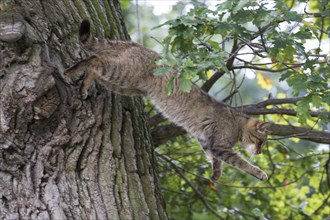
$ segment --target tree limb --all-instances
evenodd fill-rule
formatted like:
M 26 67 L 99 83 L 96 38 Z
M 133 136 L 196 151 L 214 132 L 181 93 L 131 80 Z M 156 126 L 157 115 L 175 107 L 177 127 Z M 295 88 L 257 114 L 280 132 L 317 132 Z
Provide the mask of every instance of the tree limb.
M 306 128 L 299 127 L 288 125 L 284 125 L 272 124 L 271 127 L 271 134 L 273 135 L 287 137 L 296 137 L 301 139 L 306 140 L 312 141 L 317 143 L 330 144 L 330 133 L 322 131 L 317 131 Z
M 319 131 L 312 130 L 308 128 L 296 127 L 297 126 L 284 125 L 272 124 L 270 130 L 272 135 L 285 137 L 286 138 L 290 138 L 294 137 L 313 142 L 317 143 L 330 144 L 330 133 Z M 181 135 L 186 134 L 186 131 L 180 127 L 179 127 L 172 123 L 172 124 L 155 127 L 151 132 L 155 146 L 162 144 L 171 139 L 177 137 Z
M 245 113 L 249 115 L 258 115 L 273 114 L 288 115 L 292 116 L 296 116 L 297 114 L 297 112 L 293 110 L 289 109 L 273 108 L 267 109 L 269 108 L 261 108 L 255 107 L 252 105 L 244 107 L 244 106 L 235 107 L 233 108 L 237 110 Z M 322 112 L 309 111 L 309 114 L 313 117 L 318 117 Z
M 219 71 L 215 72 L 212 77 L 205 82 L 201 88 L 203 91 L 208 92 L 217 80 L 222 77 L 225 73 L 224 69 Z M 235 38 L 233 44 L 232 49 L 230 55 L 231 55 L 228 59 L 226 63 L 226 66 L 228 70 L 231 70 L 233 68 L 233 64 L 236 56 L 239 50 L 237 38 L 236 40 Z
M 264 101 L 260 102 L 256 104 L 253 104 L 253 106 L 260 107 L 265 107 L 269 105 L 284 104 L 295 104 L 299 101 L 302 100 L 303 97 L 297 97 L 295 98 L 291 98 L 275 99 L 268 99 Z
M 154 127 L 161 123 L 162 122 L 166 121 L 167 119 L 160 113 L 157 114 L 149 118 L 148 121 L 150 127 Z
M 208 92 L 216 81 L 220 78 L 225 74 L 225 71 L 221 70 L 222 71 L 218 71 L 213 74 L 211 78 L 206 81 L 201 88 L 203 90 L 206 92 Z
M 265 107 L 270 105 L 285 104 L 295 104 L 303 98 L 301 97 L 297 97 L 295 98 L 270 99 L 254 104 L 237 107 L 233 108 L 239 111 L 243 112 L 249 115 L 279 114 L 284 115 L 288 115 L 295 116 L 298 114 L 293 110 L 289 109 L 273 108 L 269 109 Z M 288 137 L 296 137 L 302 139 L 307 140 L 318 143 L 330 144 L 330 134 L 326 132 L 311 130 L 312 129 L 298 127 L 287 125 L 279 125 L 273 124 L 271 131 L 273 135 Z M 182 135 L 186 133 L 186 131 L 172 123 L 172 124 L 161 126 L 156 125 L 166 120 L 160 113 L 155 116 L 148 121 L 151 123 L 151 127 L 155 127 L 152 130 L 152 136 L 155 144 L 158 145 L 164 143 L 169 140 L 178 136 Z M 313 117 L 319 116 L 322 112 L 309 111 L 309 114 Z
M 157 146 L 166 142 L 169 140 L 179 136 L 183 135 L 187 133 L 184 129 L 172 123 L 172 124 L 160 126 L 158 126 L 151 130 L 151 133 L 154 144 Z
M 272 72 L 280 72 L 285 71 L 290 69 L 294 69 L 302 66 L 304 64 L 296 64 L 283 68 L 279 69 L 275 69 L 263 68 L 255 66 L 248 65 L 244 66 L 234 66 L 233 69 L 251 69 L 263 71 Z

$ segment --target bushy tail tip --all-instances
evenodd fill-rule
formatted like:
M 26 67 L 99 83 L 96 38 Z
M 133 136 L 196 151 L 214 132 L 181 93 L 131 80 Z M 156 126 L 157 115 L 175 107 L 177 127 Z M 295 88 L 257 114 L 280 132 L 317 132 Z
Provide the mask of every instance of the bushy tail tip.
M 83 43 L 84 43 L 89 40 L 90 34 L 90 21 L 86 19 L 85 19 L 81 22 L 79 30 L 79 40 Z

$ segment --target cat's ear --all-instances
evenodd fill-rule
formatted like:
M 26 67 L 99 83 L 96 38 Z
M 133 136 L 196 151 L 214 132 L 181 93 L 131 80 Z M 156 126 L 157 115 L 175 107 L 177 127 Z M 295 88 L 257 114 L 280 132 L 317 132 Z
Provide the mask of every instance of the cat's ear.
M 89 39 L 91 36 L 90 29 L 91 29 L 90 25 L 91 27 L 89 20 L 85 19 L 81 22 L 79 30 L 79 39 L 82 43 L 86 43 Z
M 267 122 L 257 122 L 256 125 L 257 132 L 262 133 L 260 134 L 264 134 L 266 135 L 270 133 L 270 126 L 271 124 Z

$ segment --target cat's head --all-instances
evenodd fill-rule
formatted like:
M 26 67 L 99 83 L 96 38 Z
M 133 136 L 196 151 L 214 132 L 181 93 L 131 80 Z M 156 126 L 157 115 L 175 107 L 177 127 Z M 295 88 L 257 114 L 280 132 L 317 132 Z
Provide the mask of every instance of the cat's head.
M 243 129 L 242 140 L 243 145 L 246 147 L 247 151 L 251 154 L 260 154 L 262 151 L 262 147 L 267 140 L 267 136 L 270 132 L 269 130 L 270 126 L 270 123 L 266 122 L 261 122 L 257 120 L 253 119 L 248 119 L 246 125 Z

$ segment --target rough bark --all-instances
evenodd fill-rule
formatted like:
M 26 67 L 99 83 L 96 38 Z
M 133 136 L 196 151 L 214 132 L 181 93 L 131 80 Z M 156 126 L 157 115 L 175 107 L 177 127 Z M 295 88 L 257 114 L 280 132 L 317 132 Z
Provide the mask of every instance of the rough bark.
M 101 86 L 95 85 L 87 100 L 81 100 L 79 92 L 80 85 L 70 85 L 65 82 L 63 75 L 64 69 L 84 58 L 86 54 L 82 51 L 76 36 L 79 23 L 84 17 L 92 20 L 95 34 L 116 39 L 129 39 L 124 26 L 118 1 L 104 0 L 86 0 L 82 1 L 60 0 L 55 1 L 49 0 L 38 1 L 32 0 L 5 0 L 0 3 L 0 40 L 1 44 L 0 71 L 0 219 L 167 219 L 155 171 L 156 163 L 152 148 L 150 132 L 143 114 L 143 101 L 139 98 L 122 97 L 106 91 Z

